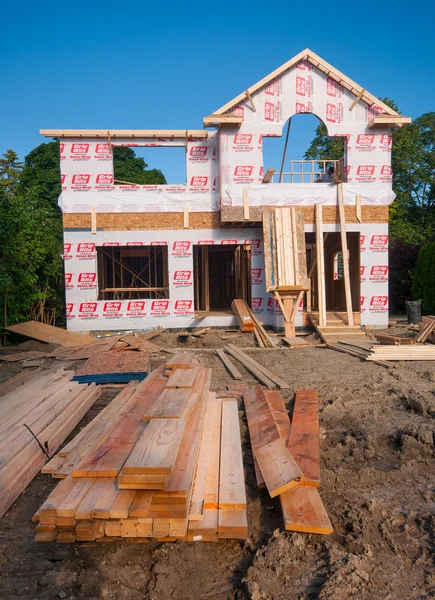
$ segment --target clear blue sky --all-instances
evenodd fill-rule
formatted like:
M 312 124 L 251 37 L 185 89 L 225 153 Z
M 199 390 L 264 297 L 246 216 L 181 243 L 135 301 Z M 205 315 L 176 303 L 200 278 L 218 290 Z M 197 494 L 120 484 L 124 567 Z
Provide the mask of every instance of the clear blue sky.
M 421 0 L 414 3 L 386 0 L 380 4 L 342 1 L 307 4 L 288 1 L 219 3 L 208 2 L 153 2 L 130 0 L 126 2 L 97 1 L 79 2 L 45 0 L 41 2 L 25 1 L 18 3 L 8 2 L 2 9 L 2 32 L 0 38 L 0 153 L 11 147 L 22 157 L 44 140 L 39 134 L 39 128 L 102 128 L 187 129 L 202 128 L 202 117 L 212 112 L 302 50 L 307 46 L 375 95 L 394 99 L 402 113 L 414 118 L 425 112 L 435 110 L 435 3 L 431 0 Z M 303 123 L 300 118 L 292 125 L 289 158 L 302 158 L 315 128 L 314 116 Z M 162 167 L 170 181 L 181 183 L 184 174 L 179 153 L 173 156 L 164 149 L 156 158 L 148 158 L 149 165 Z

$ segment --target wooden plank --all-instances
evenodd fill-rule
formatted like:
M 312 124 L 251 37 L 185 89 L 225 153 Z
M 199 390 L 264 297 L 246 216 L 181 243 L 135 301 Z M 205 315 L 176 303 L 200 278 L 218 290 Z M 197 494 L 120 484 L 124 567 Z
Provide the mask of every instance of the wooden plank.
M 152 500 L 153 494 L 151 491 L 137 491 L 129 508 L 129 517 L 147 517 Z
M 362 98 L 366 91 L 363 87 L 355 98 L 350 107 L 349 106 L 349 111 L 352 111 L 358 103 Z
M 253 453 L 256 458 L 270 495 L 274 497 L 295 486 L 305 478 L 281 438 L 261 387 L 258 386 L 244 393 L 244 399 Z
M 219 483 L 220 455 L 221 433 L 222 400 L 217 397 L 214 409 L 213 420 L 210 438 L 210 444 L 211 444 L 207 469 L 204 496 L 204 509 L 218 509 Z
M 222 406 L 222 418 L 221 439 L 220 462 L 219 495 L 219 509 L 230 510 L 240 510 L 246 507 L 246 496 L 240 433 L 238 409 L 238 404 L 236 400 L 223 399 Z
M 248 526 L 246 510 L 219 510 L 218 521 L 218 539 L 225 539 L 232 538 L 241 539 L 246 539 L 248 536 Z
M 143 420 L 143 415 L 154 403 L 162 391 L 167 380 L 161 374 L 161 369 L 157 369 L 139 384 L 134 395 L 136 402 L 130 406 L 128 411 L 120 416 L 111 426 L 104 437 L 87 457 L 81 461 L 73 471 L 73 477 L 114 477 L 118 475 L 125 461 L 136 442 L 140 434 L 147 425 Z
M 231 307 L 239 325 L 241 332 L 249 332 L 254 330 L 255 326 L 250 314 L 247 306 L 244 300 L 239 299 L 235 299 L 232 303 Z
M 229 346 L 225 346 L 224 350 L 232 356 L 241 362 L 249 372 L 261 382 L 268 387 L 272 389 L 276 389 L 276 384 L 259 369 L 256 365 L 261 366 L 257 364 L 259 363 L 252 362 L 246 359 L 245 356 L 234 350 Z
M 75 511 L 90 490 L 95 480 L 91 478 L 85 479 L 75 479 L 74 484 L 69 491 L 56 507 L 56 517 L 71 517 L 75 518 Z
M 185 422 L 181 419 L 152 419 L 148 424 L 138 439 L 122 468 L 123 474 L 170 474 L 172 470 L 177 456 L 184 430 Z
M 216 406 L 220 407 L 221 403 L 216 400 L 216 393 L 209 393 L 206 409 L 204 416 L 204 422 L 199 449 L 195 475 L 193 483 L 190 505 L 188 516 L 189 520 L 199 520 L 203 519 L 206 481 L 208 466 L 210 459 L 214 411 Z
M 314 487 L 299 486 L 287 491 L 280 495 L 280 501 L 285 523 L 285 530 L 328 535 L 334 531 L 317 489 Z
M 303 339 L 296 337 L 283 337 L 282 340 L 285 344 L 293 348 L 298 347 L 313 347 L 310 343 Z
M 187 369 L 178 369 L 170 375 L 165 387 L 166 390 L 173 389 L 191 389 L 194 383 L 196 377 L 198 373 L 198 367 L 194 367 Z
M 144 420 L 149 421 L 152 419 L 176 419 L 180 417 L 191 393 L 191 389 L 166 389 L 165 389 L 156 401 L 154 405 L 147 412 L 144 416 Z
M 324 242 L 323 234 L 322 205 L 317 203 L 315 206 L 316 234 L 317 281 L 319 317 L 319 326 L 322 327 L 326 326 L 326 303 L 325 280 Z
M 285 445 L 287 445 L 290 433 L 290 419 L 282 397 L 278 391 L 263 390 L 263 393 L 269 408 L 271 414 L 277 428 L 279 436 Z
M 416 336 L 415 341 L 417 343 L 424 343 L 429 335 L 434 331 L 435 327 L 435 319 L 425 325 L 424 326 L 418 335 Z
M 337 183 L 337 195 L 339 212 L 340 226 L 341 241 L 343 261 L 343 269 L 346 305 L 348 326 L 353 326 L 354 323 L 353 318 L 352 302 L 351 287 L 349 267 L 349 256 L 347 244 L 346 225 L 344 206 L 343 190 L 342 183 Z
M 362 222 L 361 203 L 361 197 L 360 195 L 356 195 L 355 214 L 358 221 L 360 223 Z
M 92 518 L 92 512 L 96 504 L 105 491 L 107 487 L 111 485 L 112 480 L 108 478 L 95 479 L 90 489 L 78 505 L 75 511 L 74 518 L 77 519 L 87 520 Z
M 219 357 L 233 378 L 233 379 L 238 380 L 243 379 L 243 377 L 234 364 L 230 359 L 225 353 L 226 352 L 222 349 L 216 349 L 216 352 Z
M 191 363 L 194 357 L 194 352 L 187 352 L 181 351 L 183 352 L 176 352 L 173 357 L 166 361 L 166 371 L 174 371 L 177 369 L 186 369 L 191 367 Z
M 223 348 L 228 352 L 232 349 L 233 355 L 237 354 L 236 358 L 245 365 L 249 371 L 247 364 L 249 364 L 257 370 L 264 374 L 264 375 L 281 389 L 289 389 L 290 386 L 286 382 L 264 367 L 259 363 L 247 355 L 240 349 L 231 344 L 229 344 Z
M 315 390 L 297 390 L 292 420 L 292 424 L 288 441 L 287 447 L 292 456 L 303 473 L 305 478 L 304 485 L 316 487 L 320 487 L 320 451 L 319 436 L 318 395 Z
M 249 193 L 248 188 L 243 188 L 243 208 L 244 220 L 249 220 Z
M 91 138 L 104 138 L 107 140 L 108 136 L 112 138 L 180 138 L 184 140 L 187 138 L 195 138 L 208 139 L 209 132 L 202 130 L 108 130 L 101 130 L 91 129 L 87 130 L 77 129 L 41 129 L 39 134 L 49 137 Z M 179 145 L 184 146 L 184 141 Z
M 96 338 L 86 335 L 66 330 L 39 322 L 32 321 L 10 326 L 5 328 L 9 331 L 47 343 L 54 343 L 65 347 L 74 346 L 85 346 L 85 345 L 100 342 Z

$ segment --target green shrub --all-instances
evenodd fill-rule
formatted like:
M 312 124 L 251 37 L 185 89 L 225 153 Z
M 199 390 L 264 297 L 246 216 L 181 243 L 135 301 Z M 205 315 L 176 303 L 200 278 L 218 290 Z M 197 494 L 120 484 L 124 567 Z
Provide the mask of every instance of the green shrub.
M 419 251 L 415 269 L 413 273 L 412 294 L 414 300 L 422 299 L 422 312 L 425 314 L 435 314 L 435 242 L 423 244 Z

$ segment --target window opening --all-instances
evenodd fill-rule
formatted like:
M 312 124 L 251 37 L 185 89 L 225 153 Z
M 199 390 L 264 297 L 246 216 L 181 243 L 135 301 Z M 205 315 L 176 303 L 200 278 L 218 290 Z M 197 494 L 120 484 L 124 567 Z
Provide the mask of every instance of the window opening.
M 98 300 L 169 299 L 168 268 L 168 246 L 107 246 L 97 247 L 98 278 L 99 292 Z

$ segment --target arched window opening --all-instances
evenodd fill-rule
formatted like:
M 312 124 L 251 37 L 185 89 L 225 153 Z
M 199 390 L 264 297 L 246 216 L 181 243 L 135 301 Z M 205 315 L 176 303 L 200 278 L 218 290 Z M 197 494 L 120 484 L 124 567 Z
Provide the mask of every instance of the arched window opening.
M 341 181 L 345 181 L 346 147 L 346 138 L 342 136 L 329 137 L 326 127 L 318 117 L 311 113 L 300 113 L 293 116 L 284 124 L 281 137 L 263 135 L 263 147 L 264 183 L 329 183 Z

